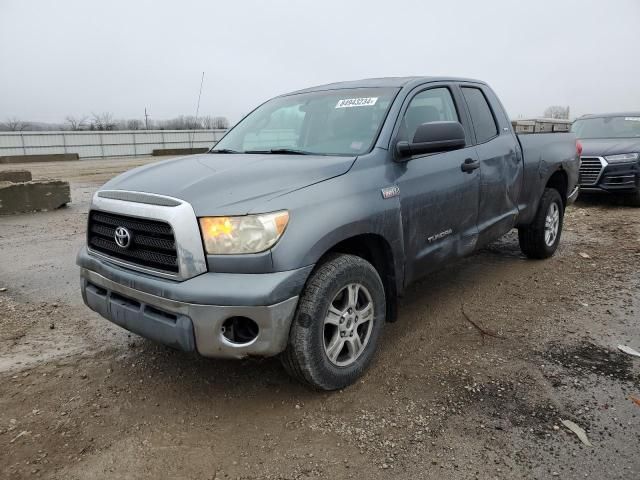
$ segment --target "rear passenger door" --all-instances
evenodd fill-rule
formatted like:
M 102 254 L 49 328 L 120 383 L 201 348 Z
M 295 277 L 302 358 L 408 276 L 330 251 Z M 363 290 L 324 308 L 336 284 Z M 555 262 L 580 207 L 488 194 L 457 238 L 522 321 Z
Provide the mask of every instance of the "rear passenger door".
M 400 201 L 403 229 L 404 246 L 406 258 L 405 280 L 407 284 L 430 272 L 450 259 L 465 255 L 474 249 L 477 236 L 476 225 L 479 195 L 479 169 L 467 172 L 462 171 L 461 164 L 477 161 L 476 149 L 473 145 L 470 126 L 461 105 L 463 100 L 452 85 L 431 84 L 416 88 L 406 99 L 396 127 L 395 143 L 413 139 L 417 127 L 425 123 L 441 121 L 457 121 L 463 124 L 466 134 L 467 146 L 453 151 L 415 155 L 400 163 L 395 163 L 396 182 L 400 192 Z
M 476 150 L 481 163 L 480 174 L 480 199 L 478 215 L 478 245 L 485 244 L 499 237 L 510 230 L 515 224 L 518 212 L 517 200 L 520 196 L 523 170 L 522 156 L 509 126 L 509 121 L 494 93 L 486 85 L 476 84 L 462 84 L 460 87 L 468 109 L 475 136 Z

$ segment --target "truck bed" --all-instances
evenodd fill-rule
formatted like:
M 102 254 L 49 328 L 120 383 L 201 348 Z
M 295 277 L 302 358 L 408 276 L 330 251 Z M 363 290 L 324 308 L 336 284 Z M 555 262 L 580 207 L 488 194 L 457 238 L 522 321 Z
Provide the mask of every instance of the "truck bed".
M 578 183 L 579 165 L 575 162 L 576 152 L 576 136 L 572 133 L 536 133 L 532 134 L 516 135 L 523 153 L 523 187 L 521 193 L 519 205 L 520 214 L 518 220 L 519 224 L 526 224 L 530 222 L 537 208 L 537 202 L 540 198 L 545 185 L 539 179 L 548 177 L 548 171 L 552 164 L 557 164 L 559 158 L 562 162 L 562 169 L 567 174 L 569 191 L 573 190 Z

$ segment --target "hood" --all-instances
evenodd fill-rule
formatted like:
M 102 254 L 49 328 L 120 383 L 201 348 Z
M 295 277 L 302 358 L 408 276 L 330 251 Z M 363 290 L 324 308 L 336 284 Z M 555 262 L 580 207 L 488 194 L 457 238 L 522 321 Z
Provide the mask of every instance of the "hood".
M 640 138 L 617 138 L 613 139 L 579 139 L 579 140 L 583 147 L 582 156 L 603 156 L 627 153 L 633 153 L 640 152 Z
M 209 215 L 241 215 L 267 207 L 266 202 L 275 197 L 347 173 L 356 157 L 319 156 L 313 155 L 241 154 L 202 154 L 172 159 L 139 167 L 116 177 L 105 184 L 101 189 L 127 190 L 165 195 L 190 202 L 198 216 Z

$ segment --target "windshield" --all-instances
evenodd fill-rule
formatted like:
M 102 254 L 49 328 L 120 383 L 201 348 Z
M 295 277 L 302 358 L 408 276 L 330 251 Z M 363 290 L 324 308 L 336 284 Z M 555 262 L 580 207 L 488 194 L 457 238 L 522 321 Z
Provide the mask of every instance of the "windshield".
M 367 152 L 372 148 L 388 110 L 398 90 L 394 88 L 365 88 L 322 91 L 298 94 L 275 98 L 260 106 L 246 117 L 227 134 L 211 151 L 227 153 L 281 153 L 335 155 L 357 155 Z
M 640 137 L 640 115 L 636 116 L 617 116 L 589 118 L 576 120 L 573 124 L 571 131 L 574 132 L 579 139 L 608 138 L 623 138 Z

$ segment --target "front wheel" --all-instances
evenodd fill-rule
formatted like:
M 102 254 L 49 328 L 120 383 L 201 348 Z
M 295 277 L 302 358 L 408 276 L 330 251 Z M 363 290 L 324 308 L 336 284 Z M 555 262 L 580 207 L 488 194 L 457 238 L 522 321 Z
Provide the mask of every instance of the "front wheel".
M 527 257 L 537 259 L 543 259 L 551 257 L 555 252 L 559 243 L 562 231 L 564 212 L 564 205 L 558 190 L 547 188 L 544 192 L 534 219 L 531 223 L 518 229 L 520 247 L 522 251 Z
M 281 356 L 282 363 L 290 375 L 313 388 L 324 390 L 336 390 L 354 383 L 363 373 L 372 361 L 385 319 L 385 294 L 382 282 L 375 268 L 368 262 L 357 256 L 340 254 L 331 256 L 313 272 L 301 296 L 296 314 L 291 327 L 288 346 Z

